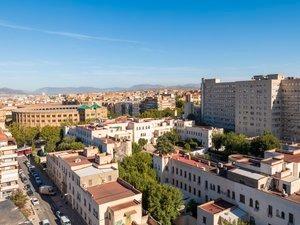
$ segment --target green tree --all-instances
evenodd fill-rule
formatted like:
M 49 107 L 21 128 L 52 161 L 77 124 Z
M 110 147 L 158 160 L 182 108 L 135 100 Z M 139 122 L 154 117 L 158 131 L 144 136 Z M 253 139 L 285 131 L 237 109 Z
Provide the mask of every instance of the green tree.
M 280 146 L 280 141 L 272 134 L 268 132 L 265 132 L 264 134 L 258 137 L 254 138 L 251 142 L 250 153 L 253 155 L 262 157 L 264 155 L 264 151 L 273 149 L 281 147 Z
M 120 177 L 125 180 L 131 184 L 143 193 L 142 202 L 144 208 L 156 219 L 164 224 L 170 225 L 172 220 L 173 220 L 177 217 L 179 213 L 179 209 L 182 204 L 182 195 L 179 190 L 168 185 L 163 185 L 159 184 L 156 178 L 156 173 L 152 166 L 152 157 L 149 153 L 143 152 L 138 152 L 130 156 L 125 158 L 119 165 Z
M 52 141 L 48 141 L 45 145 L 44 149 L 46 153 L 47 152 L 54 152 L 56 149 L 56 143 Z
M 39 131 L 40 130 L 36 127 L 29 127 L 15 123 L 14 123 L 10 125 L 9 129 L 16 141 L 18 146 L 20 147 L 26 145 L 30 146 L 34 144 L 34 142 L 37 138 Z
M 135 154 L 142 151 L 142 149 L 140 145 L 138 143 L 134 142 L 132 144 L 132 153 Z
M 188 203 L 186 209 L 186 211 L 191 213 L 193 217 L 197 217 L 197 208 L 199 204 L 193 199 L 191 199 Z
M 26 205 L 27 200 L 27 196 L 25 195 L 21 189 L 18 189 L 12 193 L 11 199 L 17 207 L 22 208 Z
M 189 151 L 191 151 L 191 147 L 189 143 L 185 143 L 183 149 Z
M 60 141 L 62 134 L 61 136 L 62 131 L 61 127 L 55 127 L 47 125 L 48 126 L 43 127 L 40 132 L 40 137 L 47 142 L 51 142 L 56 143 L 59 141 Z
M 173 143 L 165 136 L 160 136 L 157 140 L 157 144 L 156 149 L 157 147 L 158 152 L 164 155 L 168 154 L 174 151 L 175 149 L 175 147 Z
M 249 152 L 250 146 L 250 142 L 247 140 L 245 135 L 240 134 L 236 134 L 232 132 L 230 132 L 226 134 L 226 137 L 224 142 L 225 148 L 226 153 L 229 154 L 236 154 L 234 153 L 246 154 Z
M 231 221 L 222 221 L 222 225 L 250 225 L 250 223 L 249 222 L 238 219 L 239 220 Z
M 143 148 L 146 144 L 147 144 L 148 140 L 143 138 L 140 138 L 138 142 L 139 146 Z
M 217 133 L 213 135 L 212 139 L 213 147 L 217 150 L 218 150 L 224 145 L 226 137 L 225 138 L 225 134 L 221 133 Z

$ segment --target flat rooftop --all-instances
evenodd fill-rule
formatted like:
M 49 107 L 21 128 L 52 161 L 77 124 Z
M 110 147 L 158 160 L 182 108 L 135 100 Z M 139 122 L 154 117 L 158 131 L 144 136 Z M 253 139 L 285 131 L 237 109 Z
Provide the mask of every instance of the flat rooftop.
M 88 166 L 90 167 L 87 167 L 73 171 L 80 177 L 90 176 L 94 175 L 101 174 L 113 171 L 115 169 L 111 168 L 97 168 L 93 166 Z
M 140 203 L 138 201 L 134 200 L 129 202 L 128 202 L 113 206 L 114 207 L 110 207 L 112 211 L 117 211 L 128 208 L 139 205 Z
M 218 200 L 205 203 L 199 206 L 201 209 L 207 212 L 212 214 L 216 214 L 221 212 L 227 209 L 234 207 L 234 205 L 222 199 L 218 199 Z
M 256 173 L 252 172 L 237 168 L 233 168 L 235 169 L 231 169 L 230 172 L 236 174 L 246 177 L 257 180 L 259 180 L 266 177 L 266 176 Z
M 63 158 L 66 163 L 71 167 L 76 166 L 88 164 L 89 164 L 93 163 L 86 157 L 79 155 L 75 156 L 72 156 Z
M 118 180 L 118 181 L 111 182 L 99 185 L 94 186 L 87 188 L 87 190 L 92 196 L 95 201 L 100 205 L 104 204 L 108 202 L 116 201 L 121 199 L 133 196 L 137 195 L 136 194 L 133 190 L 126 187 Z
M 291 162 L 300 163 L 300 154 L 284 154 L 284 161 L 289 162 Z
M 200 168 L 203 167 L 201 168 L 209 169 L 214 168 L 204 163 L 200 162 L 197 160 L 191 159 L 187 157 L 189 156 L 185 156 L 180 154 L 175 154 L 177 155 L 172 155 L 172 159 L 175 160 L 176 160 L 189 165 L 192 166 Z

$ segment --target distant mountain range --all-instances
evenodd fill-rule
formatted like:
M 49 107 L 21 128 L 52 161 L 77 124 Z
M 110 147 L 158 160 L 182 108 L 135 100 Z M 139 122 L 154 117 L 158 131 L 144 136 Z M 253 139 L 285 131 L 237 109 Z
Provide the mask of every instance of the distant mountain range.
M 16 95 L 21 94 L 19 95 L 26 94 L 43 94 L 41 93 L 50 94 L 58 94 L 79 93 L 93 93 L 97 92 L 114 91 L 126 91 L 150 90 L 154 90 L 168 88 L 176 89 L 177 88 L 183 88 L 198 89 L 200 88 L 200 84 L 189 84 L 181 85 L 167 86 L 151 84 L 138 84 L 140 85 L 135 85 L 128 88 L 117 87 L 107 88 L 85 87 L 86 86 L 78 87 L 46 87 L 40 88 L 34 91 L 33 92 L 20 90 L 7 88 L 0 88 L 0 94 L 5 95 L 9 95 L 14 94 Z

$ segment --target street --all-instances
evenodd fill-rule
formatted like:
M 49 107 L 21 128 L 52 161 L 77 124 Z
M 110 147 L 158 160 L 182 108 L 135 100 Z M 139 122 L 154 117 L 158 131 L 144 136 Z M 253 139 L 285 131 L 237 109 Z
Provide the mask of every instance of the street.
M 39 201 L 38 205 L 33 206 L 37 214 L 39 221 L 33 221 L 34 224 L 39 224 L 39 222 L 45 219 L 49 220 L 51 225 L 60 225 L 59 219 L 55 216 L 55 212 L 58 210 L 69 218 L 72 224 L 73 225 L 86 225 L 86 224 L 78 213 L 71 208 L 70 205 L 66 204 L 64 200 L 60 196 L 59 192 L 54 196 L 40 195 L 38 190 L 38 186 L 31 175 L 28 169 L 24 163 L 28 159 L 24 156 L 19 156 L 18 160 L 20 168 L 23 170 L 25 175 L 29 181 L 33 192 L 33 196 L 29 196 L 29 198 L 36 197 Z M 32 161 L 31 164 L 36 166 L 35 170 L 39 175 L 44 185 L 55 186 L 49 177 L 48 178 L 44 171 L 43 171 L 37 166 Z

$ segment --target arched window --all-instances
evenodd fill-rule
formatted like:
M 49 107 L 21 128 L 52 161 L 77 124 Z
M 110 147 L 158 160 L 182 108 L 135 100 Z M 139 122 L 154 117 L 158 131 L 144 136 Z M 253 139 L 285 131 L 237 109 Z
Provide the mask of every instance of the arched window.
M 281 218 L 284 219 L 285 219 L 285 214 L 282 210 L 281 214 Z
M 254 199 L 250 198 L 249 206 L 252 207 L 253 207 L 253 200 Z

